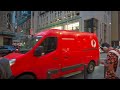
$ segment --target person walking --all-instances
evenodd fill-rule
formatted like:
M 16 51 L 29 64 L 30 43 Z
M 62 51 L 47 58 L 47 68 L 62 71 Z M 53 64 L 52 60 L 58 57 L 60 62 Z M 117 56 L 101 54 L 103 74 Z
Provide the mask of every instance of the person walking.
M 105 63 L 104 64 L 106 68 L 105 73 L 105 79 L 118 79 L 117 75 L 116 74 L 117 67 L 118 63 L 118 59 L 120 52 L 119 50 L 115 49 L 112 47 L 107 43 L 104 44 L 104 42 L 101 46 L 101 48 L 106 54 L 107 52 L 107 57 Z M 117 56 L 117 54 L 118 54 L 118 55 Z

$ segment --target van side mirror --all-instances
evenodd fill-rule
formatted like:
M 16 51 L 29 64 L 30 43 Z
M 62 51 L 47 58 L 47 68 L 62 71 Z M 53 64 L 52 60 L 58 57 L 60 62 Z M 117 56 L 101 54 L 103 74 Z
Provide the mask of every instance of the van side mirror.
M 37 47 L 34 53 L 34 57 L 35 56 L 39 57 L 40 56 L 44 53 L 44 47 L 42 46 L 38 46 L 40 47 Z

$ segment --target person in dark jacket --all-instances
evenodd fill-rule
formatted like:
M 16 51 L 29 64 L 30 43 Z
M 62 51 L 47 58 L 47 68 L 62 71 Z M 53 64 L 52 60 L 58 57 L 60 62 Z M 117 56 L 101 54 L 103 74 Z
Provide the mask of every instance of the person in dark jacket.
M 1 58 L 0 61 L 0 79 L 11 79 L 12 75 L 12 73 L 10 67 L 9 60 L 8 60 L 5 58 Z

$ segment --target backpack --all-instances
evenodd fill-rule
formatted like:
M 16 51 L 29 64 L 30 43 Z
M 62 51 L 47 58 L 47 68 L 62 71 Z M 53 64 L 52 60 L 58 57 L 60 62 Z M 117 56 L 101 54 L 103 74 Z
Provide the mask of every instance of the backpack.
M 113 50 L 108 51 L 111 52 L 117 55 L 118 57 L 118 62 L 115 74 L 116 74 L 116 75 L 120 80 L 120 55 L 117 51 Z

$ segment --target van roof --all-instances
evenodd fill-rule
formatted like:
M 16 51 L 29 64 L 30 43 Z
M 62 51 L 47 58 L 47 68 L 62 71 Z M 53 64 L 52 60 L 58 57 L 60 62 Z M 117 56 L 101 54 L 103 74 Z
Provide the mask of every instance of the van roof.
M 36 36 L 43 35 L 41 36 L 51 33 L 52 34 L 63 33 L 67 33 L 71 32 L 71 34 L 78 34 L 87 35 L 85 34 L 90 35 L 94 33 L 86 32 L 81 32 L 73 30 L 65 30 L 53 29 L 45 29 L 47 30 L 43 30 L 36 34 L 34 35 Z

